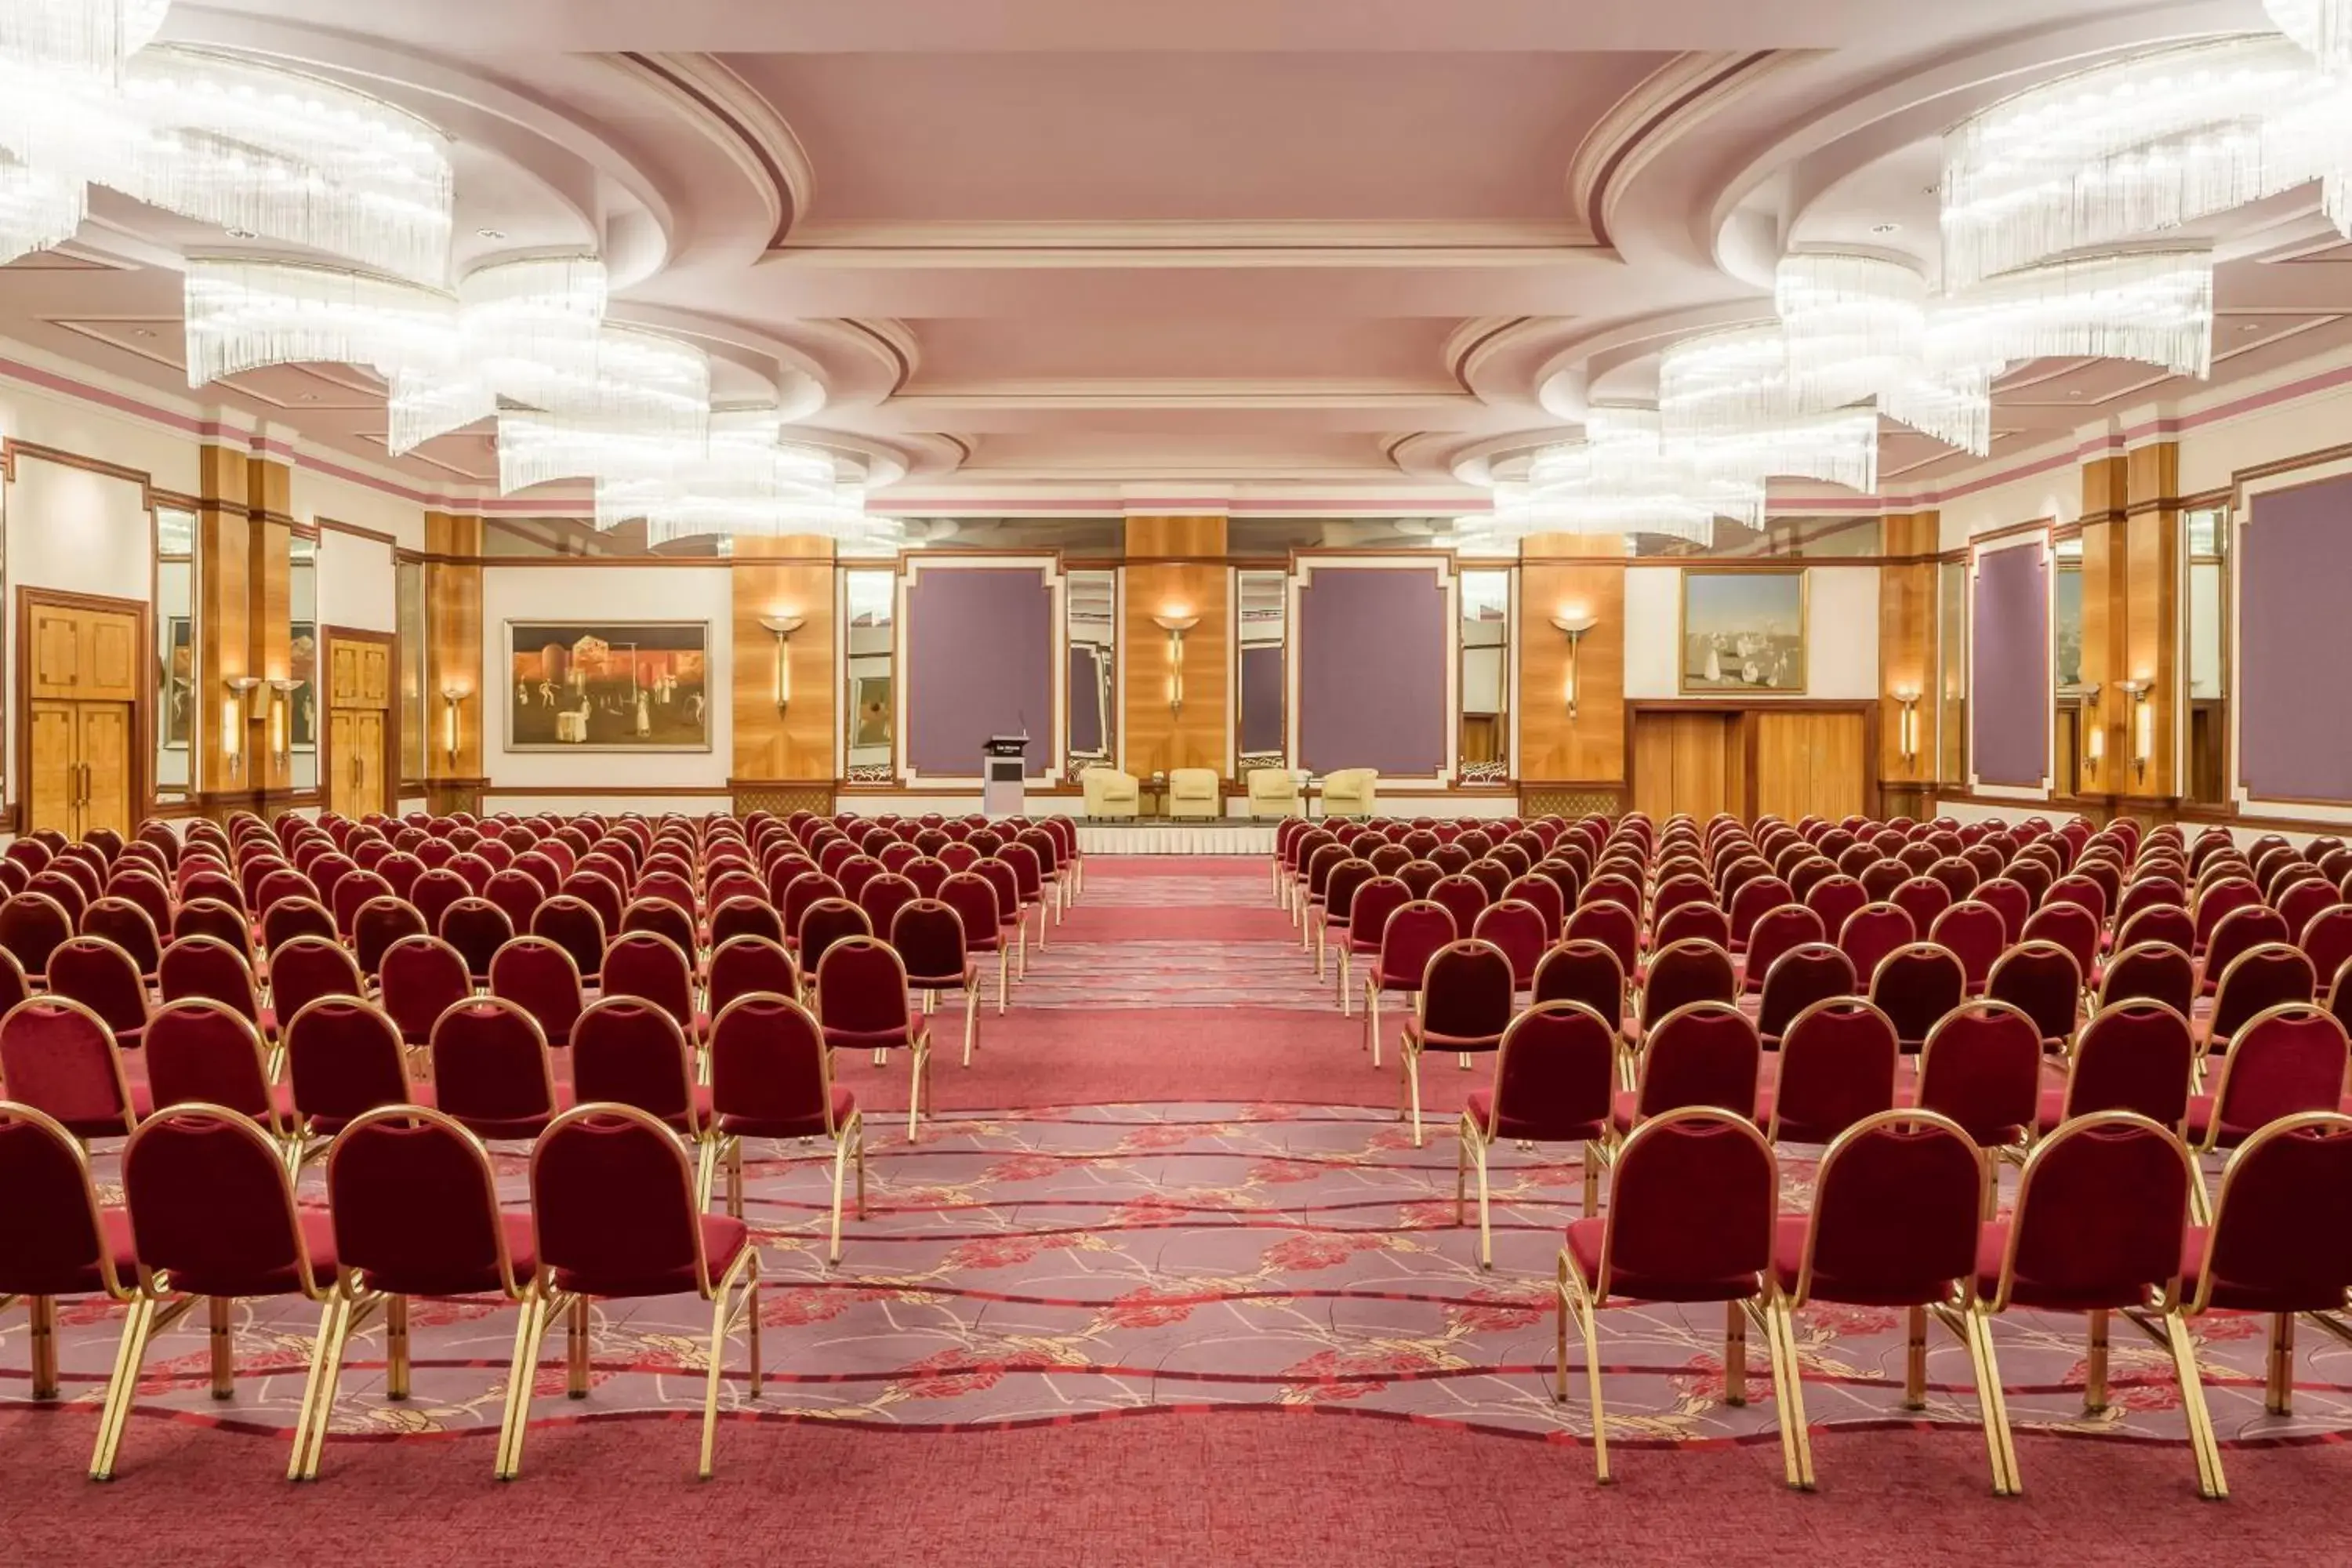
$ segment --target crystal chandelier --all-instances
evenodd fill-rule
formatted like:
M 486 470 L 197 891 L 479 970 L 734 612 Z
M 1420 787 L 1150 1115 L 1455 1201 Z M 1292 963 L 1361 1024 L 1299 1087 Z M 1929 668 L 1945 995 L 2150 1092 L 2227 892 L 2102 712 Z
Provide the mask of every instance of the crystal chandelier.
M 600 478 L 596 487 L 596 526 L 606 529 L 641 519 L 652 543 L 712 533 L 873 538 L 877 532 L 865 517 L 863 487 L 842 482 L 834 456 L 824 448 L 786 440 L 781 409 L 771 407 L 713 410 L 707 447 L 674 452 L 669 461 L 651 461 L 639 476 Z
M 589 370 L 541 363 L 515 384 L 510 395 L 530 406 L 499 415 L 499 483 L 503 494 L 559 479 L 631 479 L 664 477 L 682 462 L 699 460 L 710 437 L 709 362 L 701 349 L 646 331 L 607 324 L 599 329 Z
M 443 372 L 456 363 L 457 346 L 455 302 L 445 294 L 410 283 L 306 263 L 246 258 L 189 258 L 184 279 L 187 377 L 191 387 L 263 366 L 301 363 L 341 363 L 369 367 L 389 379 L 404 373 Z
M 1876 489 L 1880 420 L 1874 409 L 1861 408 L 1724 428 L 1680 442 L 1669 438 L 1665 447 L 1669 458 L 1680 456 L 1704 476 L 1730 482 L 1760 485 L 1769 478 L 1805 478 L 1868 493 Z
M 2265 0 L 2265 9 L 2273 26 L 2316 58 L 2323 68 L 2338 76 L 2352 74 L 2352 6 L 2340 0 Z
M 26 164 L 0 158 L 0 264 L 61 243 L 75 234 L 85 216 L 86 186 L 80 180 L 58 180 Z
M 1785 345 L 1785 369 L 1793 412 L 1824 412 L 1881 395 L 1912 377 L 1924 355 L 1928 310 L 1927 278 L 1915 267 L 1868 255 L 1801 253 L 1782 258 L 1776 271 L 1775 304 Z
M 548 399 L 554 381 L 593 382 L 606 295 L 606 272 L 600 259 L 591 257 L 519 258 L 478 267 L 460 281 L 454 306 L 459 352 L 451 364 L 396 376 L 391 391 L 388 447 L 394 455 L 498 413 L 500 394 L 520 400 Z
M 148 45 L 161 29 L 170 0 L 10 0 L 0 7 L 0 58 L 37 70 L 62 70 L 108 80 L 113 80 L 125 60 Z
M 1666 454 L 1655 410 L 1601 406 L 1589 413 L 1583 440 L 1549 447 L 1533 455 L 1525 484 L 1502 492 L 1489 529 L 1501 534 L 1654 532 L 1709 544 L 1718 517 L 1751 529 L 1761 527 L 1765 499 L 1761 486 L 1703 474 Z
M 2070 75 L 2012 97 L 1961 123 L 1946 135 L 1941 190 L 1945 287 L 1950 290 L 2065 253 L 2169 229 L 2317 180 L 2324 182 L 2323 205 L 2341 232 L 2352 233 L 2352 194 L 2344 176 L 2352 167 L 2352 98 L 2290 39 L 2265 34 L 2236 36 L 2143 52 Z
M 2180 374 L 2205 376 L 2210 370 L 2213 305 L 2211 257 L 2201 251 L 2169 250 L 2125 252 L 2051 262 L 1988 279 L 1937 303 L 1928 328 L 1927 362 L 1938 370 L 1977 374 L 2019 361 L 2058 356 L 2113 358 L 2144 362 Z

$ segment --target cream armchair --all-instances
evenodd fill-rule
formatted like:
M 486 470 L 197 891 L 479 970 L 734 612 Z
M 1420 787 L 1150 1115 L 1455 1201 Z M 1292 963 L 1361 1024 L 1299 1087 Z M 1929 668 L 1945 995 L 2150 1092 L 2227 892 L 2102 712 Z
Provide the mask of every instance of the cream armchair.
M 1085 815 L 1091 818 L 1135 818 L 1139 811 L 1139 783 L 1133 775 L 1108 766 L 1097 765 L 1086 768 L 1080 776 L 1084 797 Z
M 1302 798 L 1297 775 L 1289 770 L 1275 768 L 1250 769 L 1247 778 L 1249 814 L 1254 818 L 1294 816 L 1302 814 Z
M 1378 772 L 1373 769 L 1347 769 L 1331 772 L 1324 776 L 1321 787 L 1322 813 L 1326 817 L 1368 816 L 1373 812 Z
M 1221 775 L 1213 769 L 1183 768 L 1171 770 L 1168 774 L 1167 814 L 1171 818 L 1213 818 L 1222 815 Z

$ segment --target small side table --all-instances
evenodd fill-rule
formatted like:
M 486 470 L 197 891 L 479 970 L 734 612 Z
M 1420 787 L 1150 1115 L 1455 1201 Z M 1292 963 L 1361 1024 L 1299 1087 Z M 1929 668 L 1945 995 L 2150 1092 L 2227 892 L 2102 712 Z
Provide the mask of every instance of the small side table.
M 1308 774 L 1298 784 L 1305 818 L 1309 821 L 1318 820 L 1320 813 L 1322 781 L 1318 777 Z
M 1163 775 L 1138 781 L 1138 812 L 1140 818 L 1150 820 L 1164 818 L 1167 815 L 1169 785 Z

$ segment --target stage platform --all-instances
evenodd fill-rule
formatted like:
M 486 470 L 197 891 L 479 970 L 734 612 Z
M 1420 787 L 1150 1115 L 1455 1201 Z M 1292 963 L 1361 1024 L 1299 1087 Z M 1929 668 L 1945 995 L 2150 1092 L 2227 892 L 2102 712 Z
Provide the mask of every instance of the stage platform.
M 1237 818 L 1170 819 L 1166 818 L 1095 819 L 1076 817 L 1081 851 L 1102 855 L 1267 856 L 1273 851 L 1275 821 Z

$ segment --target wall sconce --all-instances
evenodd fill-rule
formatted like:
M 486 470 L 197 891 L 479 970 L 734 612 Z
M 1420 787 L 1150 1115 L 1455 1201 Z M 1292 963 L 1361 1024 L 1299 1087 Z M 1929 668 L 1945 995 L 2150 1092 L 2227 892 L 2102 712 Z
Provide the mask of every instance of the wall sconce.
M 2118 689 L 2130 696 L 2133 703 L 2133 766 L 2136 776 L 2145 778 L 2149 765 L 2153 744 L 2153 710 L 2149 700 L 2153 687 L 2153 680 L 2136 679 L 2117 682 Z
M 223 701 L 221 743 L 226 772 L 231 778 L 241 778 L 244 771 L 244 731 L 256 695 L 266 684 L 260 677 L 242 676 L 226 679 L 224 683 L 232 695 Z
M 459 709 L 463 701 L 470 693 L 463 687 L 444 688 L 440 694 L 444 702 L 444 748 L 447 763 L 454 767 L 457 758 L 459 744 Z
M 1921 694 L 1916 687 L 1896 688 L 1892 694 L 1902 709 L 1898 722 L 1898 749 L 1902 761 L 1907 767 L 1916 763 L 1919 753 L 1917 708 Z
M 1569 657 L 1563 693 L 1568 719 L 1572 721 L 1577 717 L 1579 695 L 1579 647 L 1581 638 L 1597 625 L 1597 617 L 1580 606 L 1570 606 L 1552 617 L 1551 624 L 1567 637 L 1569 647 Z
M 1153 622 L 1170 634 L 1170 671 L 1168 680 L 1168 702 L 1172 719 L 1181 714 L 1183 701 L 1183 641 L 1185 634 L 1198 624 L 1200 617 L 1179 607 L 1153 616 Z
M 2080 697 L 2081 721 L 2083 725 L 2084 766 L 2086 773 L 2096 775 L 2104 761 L 2105 744 L 2104 724 L 2098 700 L 2102 689 L 2100 683 L 2091 682 L 2084 684 Z
M 779 612 L 761 618 L 758 624 L 776 638 L 776 654 L 773 683 L 775 706 L 780 715 L 786 710 L 790 699 L 790 670 L 788 649 L 790 637 L 805 624 L 805 616 L 797 614 Z
M 271 694 L 268 700 L 269 750 L 279 771 L 290 771 L 290 706 L 292 694 L 298 683 L 291 679 L 271 678 L 266 680 Z

